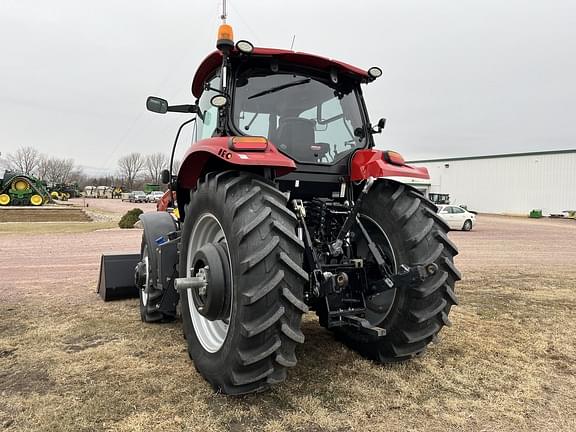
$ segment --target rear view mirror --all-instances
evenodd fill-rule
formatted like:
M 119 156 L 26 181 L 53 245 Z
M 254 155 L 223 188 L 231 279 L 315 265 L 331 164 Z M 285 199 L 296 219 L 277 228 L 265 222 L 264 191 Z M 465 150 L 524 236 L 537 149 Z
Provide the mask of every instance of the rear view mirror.
M 164 169 L 161 173 L 161 182 L 164 184 L 169 184 L 171 180 L 170 170 Z
M 381 133 L 384 128 L 386 124 L 386 119 L 384 118 L 380 118 L 376 126 L 372 128 L 372 132 L 375 133 Z
M 157 113 L 164 114 L 168 111 L 168 102 L 164 99 L 152 96 L 151 96 L 147 98 L 146 104 L 147 110 Z

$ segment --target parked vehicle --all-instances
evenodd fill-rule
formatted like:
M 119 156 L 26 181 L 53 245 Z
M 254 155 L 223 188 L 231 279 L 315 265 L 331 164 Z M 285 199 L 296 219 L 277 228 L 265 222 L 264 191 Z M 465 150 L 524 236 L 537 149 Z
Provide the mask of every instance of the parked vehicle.
M 84 189 L 83 196 L 86 198 L 95 198 L 97 195 L 96 191 L 98 187 L 94 186 L 86 186 Z
M 135 203 L 142 203 L 147 202 L 147 196 L 145 192 L 143 191 L 135 191 L 131 192 L 129 197 L 129 201 Z
M 234 44 L 230 25 L 220 26 L 217 48 L 198 68 L 191 87 L 196 104 L 171 106 L 164 98 L 148 97 L 147 109 L 156 113 L 177 112 L 197 115 L 183 124 L 196 121 L 197 139 L 185 154 L 177 176 L 165 170 L 161 178 L 177 196 L 178 220 L 165 211 L 142 213 L 143 237 L 135 277 L 140 299 L 141 321 L 161 323 L 175 319 L 179 301 L 188 352 L 198 370 L 216 391 L 228 394 L 242 394 L 262 391 L 286 379 L 287 369 L 296 366 L 296 346 L 305 341 L 301 328 L 302 315 L 309 310 L 316 311 L 320 324 L 337 334 L 339 339 L 368 359 L 382 363 L 408 360 L 420 355 L 449 321 L 448 313 L 457 302 L 453 287 L 461 277 L 452 260 L 458 251 L 447 235 L 447 227 L 436 213 L 436 206 L 415 188 L 397 181 L 399 177 L 429 179 L 427 168 L 408 166 L 399 153 L 375 149 L 374 136 L 382 131 L 385 120 L 370 123 L 361 87 L 382 75 L 380 68 L 363 69 L 316 55 L 277 49 L 259 48 L 244 40 Z M 102 268 L 100 290 L 115 290 L 120 276 L 133 283 L 134 255 L 107 256 Z
M 109 199 L 113 198 L 113 188 L 108 186 L 98 186 L 97 185 L 95 195 L 96 193 L 96 198 L 104 198 Z
M 162 197 L 164 193 L 165 192 L 159 191 L 151 191 L 147 196 L 147 201 L 151 203 L 157 203 Z
M 471 231 L 476 221 L 476 215 L 459 206 L 451 205 L 442 205 L 438 207 L 438 213 L 442 219 L 446 222 L 451 229 L 458 230 Z
M 48 188 L 51 196 L 54 197 L 53 193 L 56 192 L 57 198 L 54 199 L 66 200 L 70 198 L 76 198 L 81 195 L 79 189 L 78 184 L 76 183 L 64 184 L 66 183 L 58 183 L 60 184 L 55 184 Z
M 161 190 L 161 186 L 160 184 L 156 184 L 148 183 L 144 185 L 144 192 L 148 194 L 155 191 L 159 191 Z
M 0 206 L 40 206 L 50 201 L 50 196 L 44 182 L 32 176 L 18 172 L 6 170 L 2 178 L 0 178 Z
M 114 186 L 113 189 L 112 194 L 112 198 L 114 199 L 118 198 L 122 198 L 123 190 L 121 186 Z
M 429 193 L 429 200 L 438 205 L 446 205 L 450 204 L 450 198 L 449 194 L 431 193 Z

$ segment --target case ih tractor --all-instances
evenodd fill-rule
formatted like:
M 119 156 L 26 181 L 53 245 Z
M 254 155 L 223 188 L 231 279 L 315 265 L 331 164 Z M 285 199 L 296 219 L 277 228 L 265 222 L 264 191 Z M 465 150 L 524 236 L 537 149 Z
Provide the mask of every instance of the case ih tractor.
M 381 75 L 380 68 L 363 69 L 314 55 L 278 49 L 256 48 L 247 41 L 232 42 L 232 29 L 224 23 L 220 28 L 217 49 L 200 64 L 192 83 L 195 104 L 171 106 L 161 98 L 148 97 L 147 108 L 156 113 L 176 112 L 196 114 L 184 124 L 195 121 L 195 140 L 186 153 L 177 176 L 166 170 L 162 177 L 176 197 L 178 220 L 165 211 L 141 214 L 144 231 L 135 279 L 140 295 L 140 312 L 143 322 L 165 322 L 175 319 L 179 301 L 188 352 L 197 369 L 216 390 L 230 395 L 262 391 L 286 378 L 287 369 L 295 366 L 297 346 L 305 341 L 301 328 L 302 315 L 314 310 L 321 325 L 334 332 L 338 338 L 365 357 L 380 363 L 404 361 L 422 353 L 448 321 L 449 309 L 457 303 L 453 285 L 461 277 L 452 260 L 458 251 L 447 235 L 448 227 L 437 215 L 435 206 L 416 190 L 402 183 L 403 178 L 428 178 L 427 169 L 407 166 L 399 153 L 374 149 L 374 135 L 381 132 L 385 122 L 370 123 L 361 88 Z

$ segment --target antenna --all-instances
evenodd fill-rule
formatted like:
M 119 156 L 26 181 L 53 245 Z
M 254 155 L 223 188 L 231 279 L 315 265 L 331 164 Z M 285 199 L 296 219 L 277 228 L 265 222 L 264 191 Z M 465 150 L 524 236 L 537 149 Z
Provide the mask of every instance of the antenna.
M 226 4 L 227 6 L 226 0 L 222 0 L 222 13 L 221 17 L 222 21 L 225 25 L 226 22 L 227 16 L 227 11 Z
M 292 40 L 290 50 L 293 50 L 293 48 L 295 40 L 296 35 L 294 33 Z

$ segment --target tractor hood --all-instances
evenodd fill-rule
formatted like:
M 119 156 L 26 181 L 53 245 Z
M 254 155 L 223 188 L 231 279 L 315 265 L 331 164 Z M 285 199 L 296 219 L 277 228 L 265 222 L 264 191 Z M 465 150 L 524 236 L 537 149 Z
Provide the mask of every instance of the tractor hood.
M 356 77 L 361 80 L 366 81 L 371 81 L 370 77 L 367 71 L 345 63 L 320 56 L 288 50 L 283 50 L 267 48 L 255 48 L 250 56 L 269 57 L 285 62 L 320 69 L 328 70 L 333 67 L 340 71 Z M 193 80 L 192 87 L 192 92 L 194 96 L 198 98 L 202 93 L 204 81 L 209 77 L 211 73 L 219 67 L 222 63 L 222 53 L 219 51 L 215 51 L 208 55 L 203 61 L 198 68 Z M 232 56 L 239 55 L 238 51 L 232 50 Z

